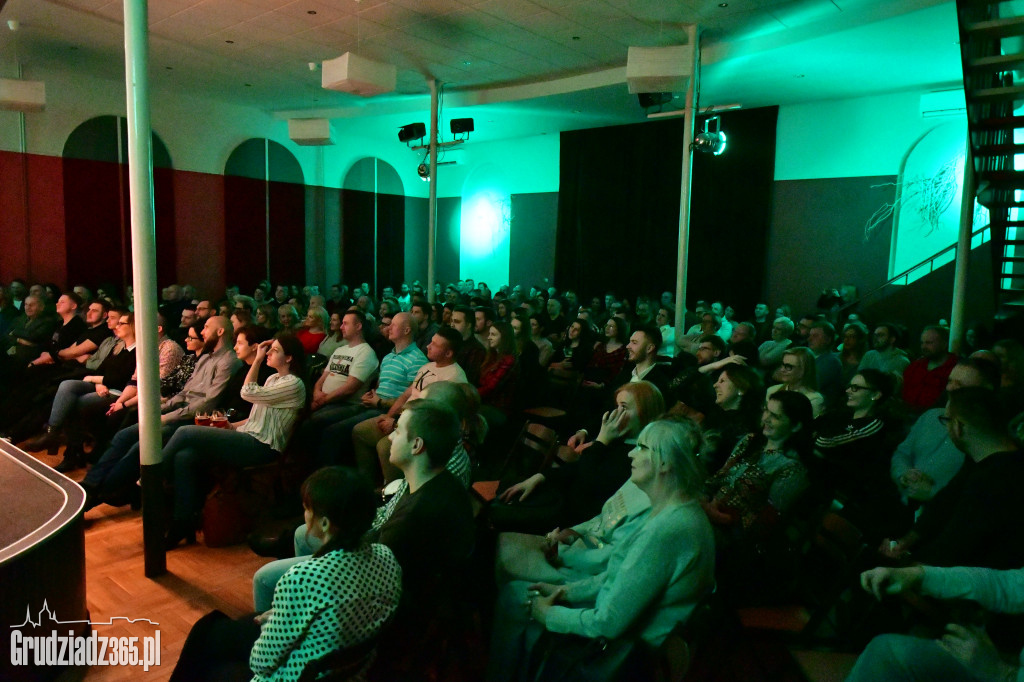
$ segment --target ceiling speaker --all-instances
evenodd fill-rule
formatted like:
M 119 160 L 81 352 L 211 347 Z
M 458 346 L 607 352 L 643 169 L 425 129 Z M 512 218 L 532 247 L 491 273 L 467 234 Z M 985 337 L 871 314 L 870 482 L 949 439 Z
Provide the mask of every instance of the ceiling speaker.
M 323 146 L 335 144 L 331 138 L 331 127 L 328 119 L 321 118 L 317 119 L 289 119 L 288 124 L 289 136 L 291 140 L 300 145 L 309 146 Z
M 45 84 L 41 81 L 29 81 L 0 78 L 0 109 L 28 112 L 39 112 L 45 108 Z
M 692 47 L 687 45 L 651 48 L 629 47 L 627 59 L 626 78 L 630 94 L 665 92 L 685 92 L 694 69 Z
M 322 88 L 367 97 L 394 91 L 396 86 L 397 70 L 394 65 L 377 62 L 349 52 L 335 59 L 322 61 Z

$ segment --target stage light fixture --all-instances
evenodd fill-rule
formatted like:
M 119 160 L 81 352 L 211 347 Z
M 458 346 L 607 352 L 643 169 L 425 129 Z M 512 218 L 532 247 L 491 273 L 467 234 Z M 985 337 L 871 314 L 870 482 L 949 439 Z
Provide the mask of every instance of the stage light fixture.
M 458 134 L 474 132 L 474 118 L 460 118 L 450 120 L 450 130 L 453 135 L 458 135 Z
M 400 142 L 407 143 L 414 140 L 421 139 L 426 135 L 425 123 L 414 123 L 403 126 L 399 129 L 398 137 Z
M 725 151 L 727 142 L 725 133 L 720 128 L 720 117 L 715 116 L 705 120 L 702 132 L 697 134 L 690 148 L 692 149 L 717 156 L 721 155 Z
M 419 164 L 417 172 L 421 180 L 425 182 L 429 182 L 430 178 L 430 167 L 426 162 Z

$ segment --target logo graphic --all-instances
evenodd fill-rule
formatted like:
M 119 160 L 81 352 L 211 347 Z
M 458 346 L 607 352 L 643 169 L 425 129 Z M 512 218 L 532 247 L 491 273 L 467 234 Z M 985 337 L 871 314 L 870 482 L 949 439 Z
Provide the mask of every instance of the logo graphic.
M 144 671 L 148 671 L 151 666 L 160 666 L 160 630 L 156 629 L 153 636 L 141 637 L 143 648 L 141 657 L 138 649 L 139 637 L 110 637 L 98 635 L 94 628 L 88 636 L 77 636 L 73 629 L 67 629 L 67 635 L 58 634 L 57 627 L 72 625 L 108 626 L 118 624 L 147 623 L 155 627 L 160 624 L 144 618 L 135 619 L 118 616 L 112 617 L 106 622 L 83 620 L 60 621 L 45 600 L 34 621 L 32 617 L 31 606 L 27 604 L 25 619 L 21 624 L 10 626 L 11 631 L 10 645 L 12 666 L 73 666 L 142 665 Z M 22 633 L 22 628 L 42 628 L 47 622 L 53 625 L 49 636 L 30 636 Z

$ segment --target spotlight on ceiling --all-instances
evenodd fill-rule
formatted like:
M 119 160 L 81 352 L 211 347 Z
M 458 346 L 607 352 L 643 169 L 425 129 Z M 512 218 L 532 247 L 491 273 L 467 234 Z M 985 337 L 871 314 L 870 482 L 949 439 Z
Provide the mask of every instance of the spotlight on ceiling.
M 398 134 L 399 141 L 405 143 L 425 137 L 426 131 L 425 124 L 420 122 L 406 125 L 401 127 Z
M 717 156 L 721 155 L 726 149 L 726 135 L 720 128 L 720 117 L 715 116 L 708 119 L 704 122 L 703 131 L 697 134 L 691 146 L 692 149 Z
M 460 118 L 450 120 L 450 130 L 453 135 L 466 134 L 468 139 L 468 133 L 475 131 L 473 118 Z
M 430 178 L 430 167 L 426 162 L 419 164 L 417 172 L 421 180 L 425 182 L 429 182 Z

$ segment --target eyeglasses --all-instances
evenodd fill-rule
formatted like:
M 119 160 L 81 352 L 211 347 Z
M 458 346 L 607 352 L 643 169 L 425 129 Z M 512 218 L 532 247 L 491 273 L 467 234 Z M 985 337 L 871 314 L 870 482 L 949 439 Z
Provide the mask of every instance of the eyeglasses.
M 954 418 L 944 415 L 938 415 L 938 419 L 941 424 L 947 427 Z
M 856 385 L 851 383 L 846 390 L 852 391 L 850 392 L 856 393 L 862 390 L 872 390 L 870 386 Z
M 796 369 L 796 365 L 787 363 L 783 363 L 780 368 L 785 371 L 792 371 Z
M 201 339 L 200 337 L 188 335 L 186 338 L 187 341 L 200 341 Z
M 130 324 L 126 321 L 118 321 L 116 324 L 116 326 L 124 326 Z

